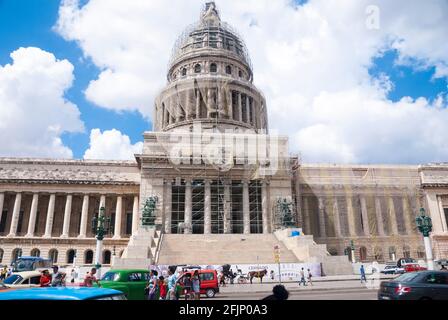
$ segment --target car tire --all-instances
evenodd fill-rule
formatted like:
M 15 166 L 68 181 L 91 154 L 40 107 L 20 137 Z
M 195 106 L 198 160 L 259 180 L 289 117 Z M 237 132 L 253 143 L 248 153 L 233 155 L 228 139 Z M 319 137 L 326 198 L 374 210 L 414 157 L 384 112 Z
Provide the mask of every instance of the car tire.
M 209 298 L 213 298 L 215 295 L 215 290 L 213 289 L 207 289 L 206 292 L 206 296 Z

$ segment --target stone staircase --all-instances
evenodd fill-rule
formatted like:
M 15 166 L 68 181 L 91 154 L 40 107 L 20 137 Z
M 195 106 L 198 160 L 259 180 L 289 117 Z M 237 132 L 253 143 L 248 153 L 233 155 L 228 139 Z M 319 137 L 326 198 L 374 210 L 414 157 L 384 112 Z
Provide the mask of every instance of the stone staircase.
M 287 249 L 283 243 L 276 238 L 274 234 L 252 234 L 248 235 L 238 234 L 210 234 L 206 235 L 202 234 L 164 234 L 157 263 L 161 265 L 175 265 L 188 264 L 211 265 L 234 264 L 275 263 L 274 256 L 274 245 L 280 246 L 280 258 L 282 263 L 290 263 L 299 262 L 294 253 Z

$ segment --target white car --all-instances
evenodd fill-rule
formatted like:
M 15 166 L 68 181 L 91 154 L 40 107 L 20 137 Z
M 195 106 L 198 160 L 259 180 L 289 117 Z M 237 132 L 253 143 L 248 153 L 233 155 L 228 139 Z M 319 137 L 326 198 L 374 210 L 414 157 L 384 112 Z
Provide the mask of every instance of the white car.
M 395 265 L 386 265 L 386 266 L 381 272 L 381 273 L 386 274 L 399 274 L 404 273 L 404 269 L 399 267 Z
M 10 276 L 6 278 L 3 282 L 4 285 L 10 288 L 20 288 L 35 287 L 39 287 L 40 285 L 41 272 L 37 271 L 23 271 L 25 272 L 20 272 L 14 273 Z

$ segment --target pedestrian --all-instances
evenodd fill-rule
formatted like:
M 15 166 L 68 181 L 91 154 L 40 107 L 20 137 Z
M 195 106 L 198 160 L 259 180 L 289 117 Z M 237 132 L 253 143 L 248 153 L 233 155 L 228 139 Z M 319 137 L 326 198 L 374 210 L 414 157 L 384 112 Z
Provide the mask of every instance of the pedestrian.
M 76 271 L 74 270 L 76 269 L 72 269 L 71 272 L 70 276 L 71 278 L 70 282 L 73 283 L 75 283 L 76 278 L 77 280 L 78 275 Z
M 147 288 L 148 288 L 148 300 L 157 300 L 157 296 L 158 284 L 157 272 L 155 270 L 151 270 L 150 273 L 150 277 Z
M 0 275 L 0 279 L 2 282 L 5 278 L 6 280 L 7 274 L 7 268 L 5 267 L 1 270 Z
M 167 290 L 167 285 L 163 276 L 160 276 L 159 279 L 159 285 L 160 295 L 159 300 L 166 300 Z
M 224 287 L 226 286 L 225 279 L 225 277 L 224 272 L 221 272 L 219 278 L 219 285 L 220 285 Z
M 192 282 L 191 275 L 190 273 L 186 273 L 183 279 L 183 284 L 184 296 L 185 300 L 193 300 L 191 299 L 192 291 Z
M 177 284 L 177 277 L 173 269 L 169 269 L 168 274 L 169 274 L 168 281 L 168 299 L 171 300 L 177 300 L 177 294 L 176 290 Z
M 51 285 L 53 287 L 60 287 L 65 286 L 65 282 L 66 274 L 63 272 L 59 271 L 59 267 L 55 265 L 52 267 L 53 271 Z
M 360 270 L 361 279 L 361 283 L 362 283 L 364 282 L 362 281 L 367 282 L 365 271 L 364 265 L 361 265 Z
M 40 279 L 40 287 L 49 287 L 52 281 L 52 278 L 48 270 L 43 270 Z
M 12 271 L 9 267 L 7 273 L 7 277 L 8 277 L 12 275 Z
M 313 285 L 312 280 L 312 274 L 310 270 L 311 269 L 307 269 L 307 276 L 308 280 L 307 278 L 309 284 L 312 286 Z
M 83 286 L 88 287 L 92 287 L 94 282 L 96 282 L 99 287 L 101 287 L 101 285 L 99 281 L 96 277 L 95 275 L 97 271 L 96 268 L 92 268 L 90 272 L 87 272 L 85 277 L 84 279 Z
M 275 285 L 273 289 L 273 294 L 266 297 L 261 300 L 287 300 L 289 296 L 289 293 L 283 285 Z
M 274 270 L 271 270 L 270 273 L 271 280 L 274 280 L 275 279 L 275 275 Z
M 299 284 L 299 287 L 302 283 L 305 287 L 306 285 L 305 274 L 304 269 L 302 266 L 300 273 L 300 277 L 301 277 Z
M 200 279 L 198 270 L 196 270 L 193 275 L 192 280 L 192 290 L 194 294 L 194 300 L 200 300 Z

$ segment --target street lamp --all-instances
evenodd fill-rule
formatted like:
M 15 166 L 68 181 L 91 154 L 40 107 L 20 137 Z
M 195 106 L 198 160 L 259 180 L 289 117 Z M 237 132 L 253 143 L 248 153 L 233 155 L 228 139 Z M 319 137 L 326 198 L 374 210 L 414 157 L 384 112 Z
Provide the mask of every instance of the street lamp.
M 105 235 L 109 233 L 110 229 L 110 225 L 111 219 L 105 216 L 105 207 L 101 207 L 100 210 L 99 216 L 92 219 L 92 231 L 96 238 L 96 250 L 95 265 L 98 274 L 98 278 L 102 277 L 100 271 L 101 265 L 101 261 L 103 241 Z
M 429 235 L 432 230 L 432 221 L 430 217 L 426 215 L 425 214 L 425 209 L 421 207 L 420 211 L 420 215 L 416 217 L 416 222 L 418 229 L 422 234 L 424 238 L 424 242 L 427 261 L 428 270 L 434 270 L 434 265 L 432 253 L 432 248 L 430 240 Z

